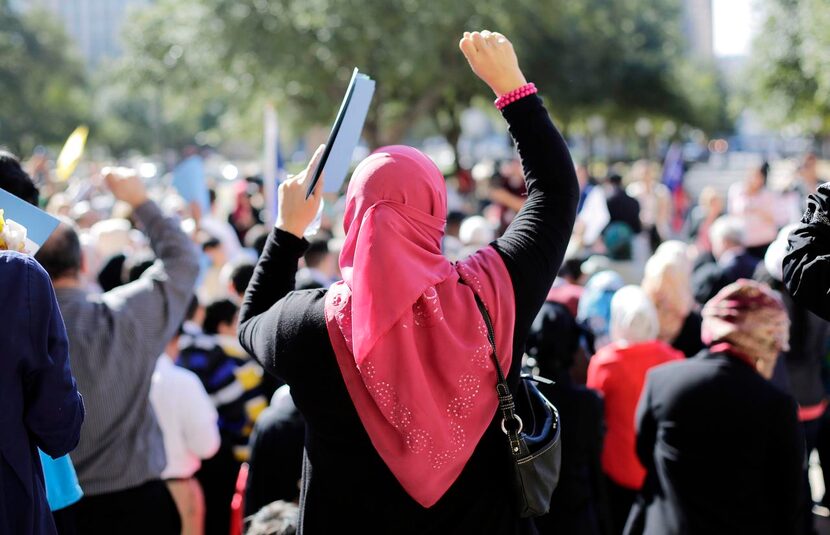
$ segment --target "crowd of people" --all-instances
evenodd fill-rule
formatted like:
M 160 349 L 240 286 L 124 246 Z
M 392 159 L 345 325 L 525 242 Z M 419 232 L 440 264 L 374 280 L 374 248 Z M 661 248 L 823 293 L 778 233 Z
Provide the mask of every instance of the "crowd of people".
M 169 186 L 148 187 L 131 171 L 114 167 L 61 186 L 42 172 L 36 185 L 16 156 L 0 152 L 0 188 L 61 218 L 61 224 L 34 257 L 0 252 L 0 296 L 4 309 L 0 451 L 0 534 L 79 533 L 231 534 L 326 533 L 355 529 L 370 533 L 557 533 L 598 535 L 696 533 L 811 534 L 815 530 L 814 505 L 805 462 L 811 452 L 830 460 L 825 359 L 830 343 L 830 192 L 821 188 L 816 155 L 808 154 L 783 191 L 768 188 L 769 164 L 759 165 L 725 195 L 708 186 L 678 228 L 672 194 L 662 182 L 660 164 L 646 160 L 610 167 L 606 177 L 593 177 L 573 161 L 534 88 L 501 106 L 518 155 L 496 167 L 492 180 L 446 179 L 425 155 L 409 147 L 388 147 L 372 154 L 355 169 L 345 197 L 327 202 L 320 231 L 305 238 L 322 194 L 305 201 L 305 171 L 283 183 L 275 222 L 265 206 L 261 180 L 240 178 L 233 186 L 233 205 L 222 206 L 218 189 L 210 189 L 207 212 L 187 203 Z M 480 297 L 493 317 L 495 340 L 513 385 L 524 371 L 554 380 L 539 387 L 558 409 L 562 426 L 562 469 L 548 515 L 520 520 L 512 506 L 507 449 L 496 419 L 495 383 L 471 291 Z M 461 47 L 472 68 L 500 97 L 526 84 L 508 42 L 500 34 L 476 33 L 464 36 Z

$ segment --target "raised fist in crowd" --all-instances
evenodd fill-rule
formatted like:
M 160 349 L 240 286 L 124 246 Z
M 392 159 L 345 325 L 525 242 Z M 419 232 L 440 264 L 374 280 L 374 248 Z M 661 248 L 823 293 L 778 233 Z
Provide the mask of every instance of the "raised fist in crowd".
M 500 33 L 485 30 L 473 32 L 465 32 L 459 44 L 460 49 L 469 63 L 474 73 L 486 83 L 494 92 L 498 96 L 508 93 L 526 84 L 527 82 L 519 66 L 516 54 L 510 41 Z

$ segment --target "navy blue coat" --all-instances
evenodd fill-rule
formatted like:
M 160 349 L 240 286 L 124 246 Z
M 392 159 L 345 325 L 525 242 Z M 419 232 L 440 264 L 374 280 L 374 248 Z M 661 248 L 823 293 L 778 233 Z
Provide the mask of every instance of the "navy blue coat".
M 84 414 L 82 400 L 70 371 L 67 335 L 49 277 L 42 267 L 29 256 L 3 250 L 0 254 L 0 535 L 54 534 L 56 530 L 46 499 L 43 475 L 37 447 L 54 458 L 68 453 L 77 446 Z

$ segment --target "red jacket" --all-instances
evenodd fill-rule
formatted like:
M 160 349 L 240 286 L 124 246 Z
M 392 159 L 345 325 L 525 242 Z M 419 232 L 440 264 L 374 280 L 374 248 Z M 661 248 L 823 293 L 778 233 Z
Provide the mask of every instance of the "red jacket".
M 634 490 L 639 490 L 642 486 L 646 473 L 636 456 L 635 445 L 636 436 L 635 423 L 635 413 L 639 398 L 645 382 L 646 373 L 650 368 L 670 361 L 684 359 L 683 354 L 661 341 L 652 341 L 626 346 L 614 343 L 604 347 L 593 356 L 589 363 L 587 377 L 587 386 L 600 392 L 604 396 L 605 416 L 607 429 L 602 455 L 602 467 L 607 476 L 619 485 Z

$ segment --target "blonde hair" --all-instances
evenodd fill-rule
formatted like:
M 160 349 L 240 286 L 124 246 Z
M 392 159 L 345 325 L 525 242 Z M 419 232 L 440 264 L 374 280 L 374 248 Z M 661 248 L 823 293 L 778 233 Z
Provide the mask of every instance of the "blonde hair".
M 644 278 L 641 285 L 644 292 L 652 301 L 658 312 L 660 325 L 659 330 L 659 339 L 668 342 L 673 341 L 682 328 L 683 324 L 694 305 L 694 300 L 691 283 L 692 264 L 688 256 L 688 247 L 685 243 L 675 240 L 665 242 L 659 246 L 654 255 L 646 262 Z

